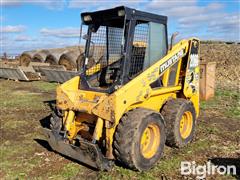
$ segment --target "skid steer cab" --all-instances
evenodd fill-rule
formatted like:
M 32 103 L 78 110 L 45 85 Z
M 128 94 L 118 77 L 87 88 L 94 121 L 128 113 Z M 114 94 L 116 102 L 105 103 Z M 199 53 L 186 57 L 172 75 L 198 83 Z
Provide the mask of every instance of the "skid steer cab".
M 167 17 L 140 11 L 123 6 L 95 12 L 87 12 L 81 14 L 83 28 L 87 29 L 87 34 L 82 37 L 86 40 L 85 47 L 85 52 L 79 63 L 80 67 L 79 75 L 57 87 L 56 108 L 52 115 L 50 128 L 44 128 L 51 148 L 59 153 L 101 170 L 109 170 L 115 161 L 119 161 L 126 167 L 136 170 L 143 171 L 152 167 L 160 158 L 163 152 L 165 144 L 174 147 L 183 147 L 192 141 L 194 135 L 196 120 L 199 114 L 199 40 L 195 38 L 182 40 L 168 49 Z

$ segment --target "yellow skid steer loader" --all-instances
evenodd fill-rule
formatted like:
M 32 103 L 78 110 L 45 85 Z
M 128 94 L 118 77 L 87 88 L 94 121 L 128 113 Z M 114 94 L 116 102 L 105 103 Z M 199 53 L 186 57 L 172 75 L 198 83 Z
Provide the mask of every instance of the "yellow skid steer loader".
M 49 143 L 54 151 L 101 170 L 109 170 L 112 166 L 114 161 L 119 161 L 128 168 L 141 171 L 151 168 L 161 157 L 165 144 L 175 147 L 183 147 L 193 139 L 196 121 L 199 114 L 199 40 L 195 38 L 182 40 L 173 46 L 168 47 L 167 17 L 137 10 L 122 6 L 111 9 L 93 12 L 81 13 L 82 26 L 87 26 L 88 32 L 82 38 L 86 40 L 85 51 L 80 68 L 79 75 L 57 87 L 56 94 L 56 109 L 53 113 L 50 122 L 50 128 L 44 128 Z

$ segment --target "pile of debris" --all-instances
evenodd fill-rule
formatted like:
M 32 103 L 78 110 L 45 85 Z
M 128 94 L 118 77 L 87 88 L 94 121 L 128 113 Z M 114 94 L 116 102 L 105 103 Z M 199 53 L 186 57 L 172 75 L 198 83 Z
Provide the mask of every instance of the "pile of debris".
M 46 80 L 50 82 L 59 82 L 61 83 L 73 77 L 77 74 L 77 66 L 78 62 L 82 57 L 83 51 L 83 47 L 79 46 L 74 46 L 70 47 L 53 49 L 47 49 L 28 51 L 22 53 L 18 61 L 11 62 L 7 61 L 0 61 L 0 77 L 7 79 L 20 80 L 26 81 L 35 80 Z
M 239 74 L 240 70 L 240 44 L 235 44 L 215 43 L 203 43 L 201 44 L 200 53 L 200 58 L 202 62 L 216 62 L 216 85 L 219 87 L 225 87 L 232 88 L 234 89 L 239 88 L 240 78 Z
M 69 47 L 52 49 L 46 49 L 29 51 L 23 52 L 21 56 L 20 57 L 20 66 L 29 66 L 30 62 L 35 62 L 48 63 L 51 65 L 63 65 L 65 66 L 67 70 L 73 70 L 73 71 L 77 69 L 77 60 L 83 52 L 83 47 L 81 46 L 73 46 Z

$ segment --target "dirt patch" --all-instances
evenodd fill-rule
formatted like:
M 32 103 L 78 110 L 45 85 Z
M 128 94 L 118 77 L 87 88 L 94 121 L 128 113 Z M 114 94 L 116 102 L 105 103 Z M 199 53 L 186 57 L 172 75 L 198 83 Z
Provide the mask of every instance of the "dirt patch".
M 31 172 L 28 175 L 28 177 L 34 178 L 35 177 L 46 177 L 47 179 L 47 174 L 51 172 L 58 172 L 70 161 L 68 161 L 60 156 L 51 151 L 46 151 L 46 150 L 41 148 L 37 148 L 35 153 L 34 153 L 33 157 L 41 159 L 41 163 L 40 163 L 32 168 Z
M 27 95 L 25 94 L 34 95 L 40 95 L 43 93 L 39 92 L 32 92 L 24 90 L 15 90 L 13 93 L 13 94 L 18 95 Z
M 55 96 L 55 89 L 57 84 L 55 83 L 49 83 L 40 81 L 24 82 L 18 81 L 6 80 L 0 79 L 0 81 L 2 88 L 0 90 L 5 90 L 7 89 L 2 87 L 8 87 L 12 90 L 9 92 L 20 94 L 34 94 L 43 95 L 49 97 L 51 96 L 53 99 Z
M 240 120 L 237 118 L 231 118 L 224 116 L 223 115 L 221 112 L 213 110 L 210 108 L 201 112 L 201 114 L 199 118 L 199 122 L 200 121 L 205 124 L 209 124 L 213 126 L 214 126 L 220 130 L 232 132 L 236 132 L 236 131 L 240 130 Z
M 1 133 L 1 142 L 5 143 L 6 141 L 8 145 L 9 144 L 9 140 L 11 140 L 11 142 L 14 141 L 21 141 L 22 139 L 21 135 L 24 135 L 24 131 L 23 133 L 19 132 L 18 133 L 14 133 L 6 129 L 2 129 L 2 128 L 0 129 Z

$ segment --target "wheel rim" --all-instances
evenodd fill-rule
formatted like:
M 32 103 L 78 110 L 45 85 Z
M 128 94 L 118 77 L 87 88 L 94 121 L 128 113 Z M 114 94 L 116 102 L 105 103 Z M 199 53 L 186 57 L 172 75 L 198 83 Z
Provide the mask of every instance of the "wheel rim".
M 191 134 L 192 130 L 193 120 L 192 113 L 189 111 L 185 112 L 182 116 L 182 117 L 180 121 L 180 133 L 182 138 L 185 139 Z
M 148 159 L 154 156 L 158 150 L 158 149 L 160 142 L 160 131 L 159 127 L 155 124 L 149 124 L 144 131 L 141 138 L 141 147 L 140 145 L 141 152 L 144 157 Z

